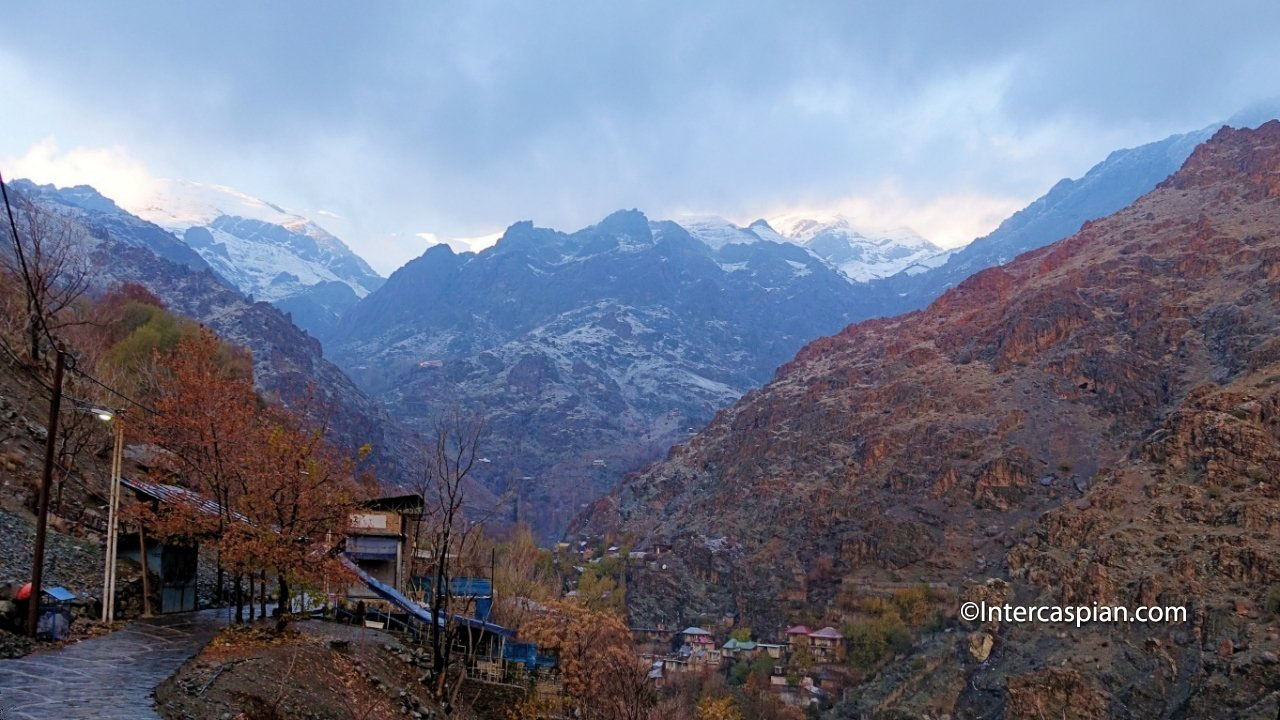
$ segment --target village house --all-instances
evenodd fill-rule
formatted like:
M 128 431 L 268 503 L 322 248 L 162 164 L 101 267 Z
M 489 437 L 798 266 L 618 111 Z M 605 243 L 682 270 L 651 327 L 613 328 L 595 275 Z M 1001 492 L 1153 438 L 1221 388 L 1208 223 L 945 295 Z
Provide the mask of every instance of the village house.
M 753 659 L 758 653 L 758 643 L 750 640 L 745 641 L 741 641 L 731 637 L 721 648 L 722 657 L 726 659 L 745 660 Z
M 197 573 L 199 562 L 199 537 L 169 538 L 164 540 L 148 539 L 144 528 L 139 528 L 135 533 L 121 532 L 118 537 L 118 556 L 132 560 L 146 568 L 149 574 L 159 578 L 159 587 L 150 588 L 151 594 L 159 599 L 159 607 L 151 607 L 152 611 L 163 613 L 194 611 L 199 608 Z M 153 510 L 164 504 L 184 506 L 215 517 L 220 516 L 223 511 L 221 506 L 191 490 L 179 486 L 121 477 L 122 488 L 132 491 L 137 501 L 151 506 Z M 143 553 L 147 559 L 143 565 Z
M 834 628 L 829 626 L 813 632 L 808 635 L 810 652 L 814 659 L 822 663 L 839 662 L 843 660 L 845 652 L 844 635 Z
M 423 501 L 420 495 L 402 495 L 377 498 L 364 502 L 350 517 L 344 553 L 360 568 L 375 579 L 400 592 L 407 590 L 413 557 L 428 559 L 422 550 L 412 547 L 417 535 L 415 531 L 423 511 Z M 355 599 L 371 599 L 376 596 L 364 585 L 355 583 L 348 591 L 348 597 Z
M 802 647 L 807 647 L 809 644 L 809 636 L 812 630 L 806 626 L 802 625 L 796 625 L 787 629 L 785 632 L 787 643 L 791 651 L 793 652 Z
M 688 627 L 680 635 L 681 645 L 677 653 L 678 658 L 685 661 L 691 665 L 718 666 L 721 660 L 720 650 L 716 646 L 712 634 L 707 630 L 697 627 Z
M 756 642 L 756 653 L 766 655 L 776 661 L 781 661 L 784 655 L 785 645 L 778 643 L 774 643 Z

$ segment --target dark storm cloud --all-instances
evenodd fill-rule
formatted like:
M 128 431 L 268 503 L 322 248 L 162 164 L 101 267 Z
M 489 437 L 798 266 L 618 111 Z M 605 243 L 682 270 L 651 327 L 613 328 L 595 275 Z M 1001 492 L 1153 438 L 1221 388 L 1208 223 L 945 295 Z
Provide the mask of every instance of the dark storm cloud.
M 783 207 L 833 205 L 851 196 L 883 196 L 888 186 L 909 205 L 952 194 L 1029 200 L 1062 175 L 1079 173 L 1115 147 L 1199 127 L 1280 91 L 1280 47 L 1274 41 L 1280 7 L 1273 3 L 779 3 L 711 2 L 559 3 L 86 3 L 16 5 L 6 10 L 0 60 L 19 68 L 48 114 L 20 113 L 0 121 L 7 137 L 0 156 L 12 156 L 49 134 L 63 145 L 121 145 L 158 173 L 221 182 L 297 207 L 325 208 L 350 218 L 353 245 L 376 260 L 382 252 L 375 240 L 394 230 L 477 235 L 521 218 L 567 227 L 585 224 L 618 207 L 639 207 L 659 216 L 686 210 L 752 215 Z

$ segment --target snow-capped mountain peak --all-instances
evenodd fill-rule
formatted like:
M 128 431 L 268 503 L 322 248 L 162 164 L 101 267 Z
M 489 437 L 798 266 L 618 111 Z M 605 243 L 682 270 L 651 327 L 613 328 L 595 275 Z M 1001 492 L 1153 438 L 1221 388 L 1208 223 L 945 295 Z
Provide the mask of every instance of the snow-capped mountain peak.
M 731 244 L 749 244 L 762 241 L 791 243 L 802 247 L 842 273 L 851 281 L 861 282 L 889 276 L 908 269 L 926 269 L 944 261 L 948 253 L 907 227 L 871 230 L 860 227 L 853 219 L 840 215 L 809 215 L 791 214 L 778 216 L 767 220 L 759 219 L 744 228 L 718 216 L 684 216 L 675 220 L 691 235 L 715 250 Z
M 743 228 L 738 226 L 722 217 L 713 215 L 687 215 L 678 217 L 675 222 L 686 230 L 690 235 L 716 250 L 731 244 L 752 244 L 763 239 L 774 241 L 773 237 L 762 237 L 754 231 L 753 227 Z
M 854 219 L 841 215 L 811 215 L 790 214 L 772 217 L 767 223 L 786 239 L 808 249 L 838 269 L 853 281 L 866 281 L 889 276 L 914 266 L 930 266 L 940 257 L 946 257 L 943 250 L 911 229 L 903 227 L 880 229 L 863 228 Z
M 161 178 L 150 195 L 125 209 L 175 234 L 199 254 L 218 273 L 247 295 L 271 302 L 292 313 L 296 323 L 318 336 L 323 336 L 341 313 L 382 284 L 383 278 L 339 239 L 309 218 L 228 186 Z
M 172 179 L 161 179 L 156 182 L 156 190 L 145 199 L 126 209 L 142 218 L 181 235 L 187 228 L 208 225 L 222 215 L 252 219 L 286 227 L 308 223 L 305 217 L 289 212 L 274 204 L 254 197 L 228 186 Z

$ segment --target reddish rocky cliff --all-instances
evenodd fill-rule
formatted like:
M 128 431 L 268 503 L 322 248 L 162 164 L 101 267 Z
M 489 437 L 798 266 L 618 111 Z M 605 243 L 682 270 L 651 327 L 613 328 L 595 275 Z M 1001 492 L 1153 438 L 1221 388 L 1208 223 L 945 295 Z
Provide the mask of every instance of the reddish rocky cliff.
M 765 629 L 864 586 L 925 581 L 954 589 L 957 599 L 993 589 L 1020 602 L 1186 605 L 1192 617 L 1182 624 L 952 627 L 951 635 L 916 647 L 929 681 L 904 669 L 871 677 L 845 711 L 858 716 L 896 711 L 978 717 L 1275 717 L 1280 696 L 1278 621 L 1269 604 L 1280 578 L 1280 121 L 1253 131 L 1224 129 L 1195 151 L 1182 170 L 1121 213 L 1085 225 L 1076 235 L 969 278 L 922 312 L 856 324 L 806 347 L 765 386 L 718 415 L 706 430 L 598 502 L 578 527 L 675 549 L 668 562 L 634 572 L 627 597 L 636 620 L 647 623 L 736 614 L 742 623 Z M 995 638 L 981 663 L 965 648 L 978 629 Z

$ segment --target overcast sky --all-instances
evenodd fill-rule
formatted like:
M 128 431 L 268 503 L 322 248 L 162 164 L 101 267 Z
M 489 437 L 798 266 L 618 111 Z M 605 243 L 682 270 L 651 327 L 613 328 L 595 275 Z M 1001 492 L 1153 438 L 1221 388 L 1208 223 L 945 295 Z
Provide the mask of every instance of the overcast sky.
M 637 207 L 654 217 L 710 212 L 741 221 L 783 212 L 849 212 L 869 225 L 909 225 L 943 245 L 956 245 L 986 231 L 1064 176 L 1078 176 L 1113 149 L 1208 125 L 1260 100 L 1280 95 L 1280 3 L 1064 3 L 642 2 L 186 3 L 169 1 L 9 3 L 0 25 L 0 170 L 63 184 L 87 181 L 112 196 L 129 196 L 157 176 L 224 184 L 309 215 L 336 232 L 384 274 L 424 250 L 420 236 L 486 236 L 520 219 L 575 230 L 618 208 Z

